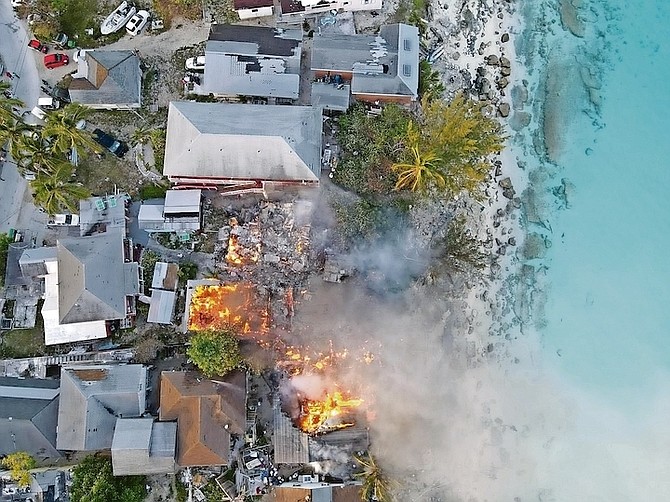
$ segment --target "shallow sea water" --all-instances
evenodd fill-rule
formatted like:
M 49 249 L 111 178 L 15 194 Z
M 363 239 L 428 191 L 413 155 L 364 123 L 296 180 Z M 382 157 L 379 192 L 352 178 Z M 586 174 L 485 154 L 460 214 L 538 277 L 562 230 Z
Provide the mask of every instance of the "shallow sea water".
M 559 1 L 524 5 L 527 26 L 535 26 L 519 44 L 533 75 L 561 71 L 552 84 L 546 86 L 545 105 L 549 102 L 553 131 L 560 131 L 554 163 L 535 166 L 551 174 L 544 185 L 534 187 L 546 203 L 546 228 L 530 224 L 528 230 L 540 232 L 553 242 L 544 259 L 532 263 L 544 273 L 536 285 L 547 296 L 542 318 L 534 318 L 542 346 L 542 366 L 575 402 L 570 441 L 559 456 L 541 463 L 558 480 L 561 468 L 567 473 L 582 470 L 585 478 L 575 483 L 579 490 L 554 484 L 556 500 L 565 500 L 566 493 L 577 500 L 670 501 L 670 268 L 670 2 L 662 0 L 584 0 L 579 15 L 585 26 L 584 38 L 576 37 L 557 22 Z M 601 100 L 597 110 L 589 103 L 583 82 L 584 69 L 590 69 Z M 562 206 L 552 192 L 564 179 L 571 184 L 567 208 Z

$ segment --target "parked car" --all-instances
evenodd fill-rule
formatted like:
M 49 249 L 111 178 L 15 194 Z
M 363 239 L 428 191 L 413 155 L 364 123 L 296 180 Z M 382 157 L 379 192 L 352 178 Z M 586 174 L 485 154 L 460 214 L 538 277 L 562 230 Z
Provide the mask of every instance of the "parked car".
M 52 69 L 67 65 L 69 64 L 69 58 L 66 54 L 60 53 L 55 53 L 53 54 L 49 54 L 44 57 L 44 64 L 47 69 Z
M 46 118 L 46 113 L 43 109 L 38 106 L 36 106 L 31 110 L 31 114 L 40 120 L 45 120 Z
M 60 108 L 60 102 L 52 97 L 39 97 L 38 100 L 37 106 L 44 110 L 55 110 Z
M 99 144 L 118 157 L 121 158 L 127 153 L 129 149 L 126 143 L 118 140 L 112 136 L 99 129 L 95 129 L 92 134 L 93 134 L 93 139 Z
M 52 226 L 74 226 L 79 225 L 79 215 L 75 214 L 57 214 L 48 220 L 47 225 Z
M 38 51 L 44 54 L 47 54 L 49 50 L 48 46 L 44 45 L 40 41 L 36 39 L 33 39 L 29 41 L 28 46 L 33 49 Z
M 66 49 L 68 44 L 69 38 L 65 33 L 58 33 L 54 39 L 53 38 L 53 43 L 58 47 L 63 48 L 61 49 Z
M 137 35 L 142 31 L 146 25 L 150 17 L 149 11 L 143 10 L 139 10 L 129 21 L 126 25 L 126 30 L 129 35 L 133 36 Z
M 203 54 L 202 56 L 192 57 L 187 59 L 185 63 L 185 68 L 186 70 L 202 72 L 205 68 L 205 57 Z

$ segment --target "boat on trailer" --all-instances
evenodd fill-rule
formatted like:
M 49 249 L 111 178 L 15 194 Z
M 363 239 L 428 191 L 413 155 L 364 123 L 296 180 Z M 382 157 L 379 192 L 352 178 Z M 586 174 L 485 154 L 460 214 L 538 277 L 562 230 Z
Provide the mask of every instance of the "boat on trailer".
M 105 35 L 113 33 L 123 28 L 130 19 L 136 12 L 135 6 L 131 5 L 126 1 L 123 1 L 103 22 L 101 25 L 101 34 Z

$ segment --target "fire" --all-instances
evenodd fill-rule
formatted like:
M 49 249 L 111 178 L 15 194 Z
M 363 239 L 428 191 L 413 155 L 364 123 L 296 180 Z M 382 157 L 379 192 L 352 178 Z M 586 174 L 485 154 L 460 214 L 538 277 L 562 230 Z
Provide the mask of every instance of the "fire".
M 328 368 L 334 366 L 339 362 L 347 358 L 348 354 L 348 349 L 338 352 L 332 350 L 327 354 L 319 352 L 310 354 L 307 347 L 286 346 L 284 354 L 284 360 L 278 362 L 277 364 L 285 369 L 290 375 L 294 376 L 306 373 L 322 372 Z
M 344 394 L 340 391 L 336 391 L 331 394 L 327 392 L 323 400 L 304 400 L 301 404 L 301 414 L 299 422 L 299 427 L 305 432 L 312 434 L 321 433 L 352 426 L 354 425 L 354 421 L 348 420 L 354 409 L 358 408 L 364 401 L 358 398 L 346 398 Z
M 247 264 L 255 263 L 259 260 L 261 252 L 261 248 L 258 225 L 248 224 L 248 230 L 254 237 L 255 244 L 245 247 L 240 244 L 239 232 L 240 227 L 236 218 L 231 218 L 229 221 L 231 228 L 225 260 L 230 264 L 239 266 Z
M 265 317 L 256 315 L 257 308 L 254 308 L 254 291 L 251 285 L 244 283 L 217 285 L 200 285 L 193 290 L 189 310 L 188 328 L 194 331 L 232 327 L 244 333 L 263 331 L 265 323 Z

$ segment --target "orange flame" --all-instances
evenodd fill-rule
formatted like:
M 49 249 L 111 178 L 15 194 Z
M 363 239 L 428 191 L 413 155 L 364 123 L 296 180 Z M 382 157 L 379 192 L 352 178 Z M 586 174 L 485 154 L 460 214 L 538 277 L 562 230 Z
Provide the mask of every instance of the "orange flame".
M 230 218 L 229 223 L 232 228 L 228 241 L 227 252 L 225 256 L 225 259 L 228 263 L 239 266 L 247 264 L 255 263 L 259 260 L 261 252 L 261 245 L 259 240 L 254 244 L 249 247 L 242 247 L 239 241 L 239 237 L 235 232 L 239 225 L 236 218 Z M 257 234 L 259 233 L 257 225 L 250 224 L 248 227 L 251 232 Z
M 347 420 L 347 416 L 351 414 L 353 410 L 359 407 L 364 401 L 358 398 L 345 398 L 344 394 L 338 390 L 333 393 L 327 393 L 323 400 L 304 400 L 301 404 L 301 416 L 299 422 L 299 426 L 303 431 L 311 434 L 349 427 L 354 425 L 353 421 Z
M 254 292 L 251 285 L 243 283 L 223 285 L 200 285 L 193 290 L 189 310 L 188 328 L 193 331 L 233 327 L 244 333 L 263 331 L 264 327 L 264 316 L 260 316 L 260 319 L 256 319 L 254 304 Z

